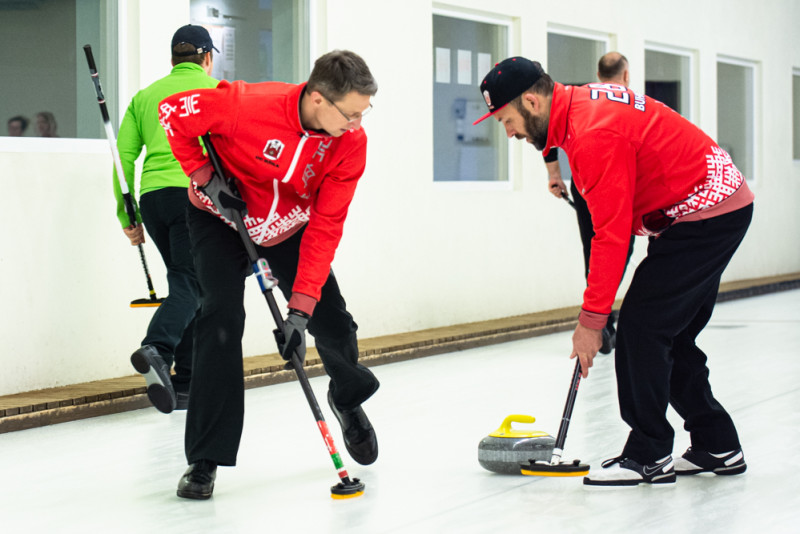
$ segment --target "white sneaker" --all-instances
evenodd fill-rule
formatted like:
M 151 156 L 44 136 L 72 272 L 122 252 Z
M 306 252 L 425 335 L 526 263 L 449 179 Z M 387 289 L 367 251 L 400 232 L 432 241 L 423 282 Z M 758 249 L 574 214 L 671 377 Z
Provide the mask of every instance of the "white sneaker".
M 667 456 L 652 464 L 642 465 L 635 461 L 628 458 L 619 457 L 606 460 L 601 464 L 603 469 L 590 472 L 584 479 L 584 485 L 605 486 L 634 486 L 642 483 L 659 484 L 674 483 L 676 478 L 672 456 Z

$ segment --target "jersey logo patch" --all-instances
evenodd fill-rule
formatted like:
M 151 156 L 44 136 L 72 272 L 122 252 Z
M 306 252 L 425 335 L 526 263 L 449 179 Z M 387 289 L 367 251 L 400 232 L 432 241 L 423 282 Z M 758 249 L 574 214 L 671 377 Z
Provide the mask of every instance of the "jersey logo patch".
M 273 161 L 277 160 L 280 156 L 284 148 L 284 144 L 280 140 L 276 139 L 272 139 L 267 142 L 263 152 L 264 157 L 269 160 Z

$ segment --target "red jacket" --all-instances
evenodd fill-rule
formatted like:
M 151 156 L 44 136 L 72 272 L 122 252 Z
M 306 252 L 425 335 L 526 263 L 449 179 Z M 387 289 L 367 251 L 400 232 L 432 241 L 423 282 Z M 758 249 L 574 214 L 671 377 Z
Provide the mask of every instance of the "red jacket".
M 580 87 L 566 86 L 556 83 L 551 104 L 546 155 L 553 146 L 563 148 L 568 155 L 575 184 L 587 202 L 596 235 L 592 241 L 589 271 L 580 322 L 589 328 L 602 328 L 611 309 L 624 269 L 631 234 L 656 235 L 666 228 L 658 223 L 705 218 L 719 215 L 752 203 L 753 196 L 729 155 L 696 126 L 662 103 L 618 85 L 597 83 Z
M 299 119 L 299 102 L 305 86 L 272 82 L 254 84 L 222 81 L 215 89 L 200 89 L 175 94 L 162 101 L 158 112 L 173 152 L 186 174 L 191 176 L 190 199 L 195 205 L 220 215 L 200 189 L 210 177 L 209 161 L 197 138 L 208 131 L 225 168 L 236 180 L 238 188 L 248 208 L 245 224 L 253 241 L 268 247 L 285 239 L 308 223 L 301 243 L 298 270 L 289 306 L 310 313 L 319 299 L 321 289 L 329 275 L 331 263 L 341 238 L 344 221 L 357 184 L 365 168 L 367 139 L 363 129 L 348 132 L 340 137 L 305 130 Z

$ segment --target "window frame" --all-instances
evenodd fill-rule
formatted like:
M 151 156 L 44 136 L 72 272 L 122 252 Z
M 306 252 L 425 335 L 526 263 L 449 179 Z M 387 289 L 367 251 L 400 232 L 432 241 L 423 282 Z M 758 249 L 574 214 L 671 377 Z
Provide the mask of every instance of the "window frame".
M 792 76 L 791 87 L 793 107 L 792 112 L 792 160 L 795 164 L 800 165 L 800 149 L 797 154 L 794 154 L 794 144 L 800 142 L 800 130 L 800 102 L 798 102 L 796 107 L 794 101 L 795 79 L 800 86 L 800 68 L 796 67 L 792 67 Z
M 696 93 L 697 85 L 695 81 L 697 77 L 695 70 L 697 65 L 696 58 L 697 51 L 680 47 L 650 42 L 645 42 L 644 50 L 645 52 L 645 77 L 646 75 L 646 52 L 650 51 L 679 56 L 687 58 L 689 63 L 688 68 L 690 79 L 688 80 L 689 86 L 689 112 L 684 117 L 691 122 L 696 123 L 697 115 L 697 95 Z M 643 80 L 642 87 L 647 79 L 643 76 Z
M 612 36 L 607 33 L 557 24 L 550 23 L 547 27 L 545 38 L 548 42 L 550 34 L 553 34 L 565 37 L 571 37 L 584 40 L 600 42 L 603 47 L 603 55 L 611 51 L 612 41 Z M 563 150 L 559 150 L 559 161 L 561 176 L 564 182 L 569 185 L 572 180 L 572 173 L 571 168 L 564 163 L 569 159 Z M 597 62 L 595 65 L 591 79 L 588 83 L 597 82 Z M 549 45 L 545 55 L 548 63 L 545 67 L 546 72 L 550 72 L 549 58 L 550 52 Z M 564 83 L 556 79 L 555 82 Z
M 563 36 L 595 41 L 604 43 L 604 54 L 612 51 L 612 35 L 608 33 L 554 23 L 548 23 L 546 30 L 545 38 L 551 33 Z M 592 82 L 596 82 L 596 69 L 592 78 Z M 548 64 L 545 69 L 549 74 L 550 65 Z M 549 57 L 549 50 L 547 50 L 544 56 Z
M 472 180 L 436 181 L 432 167 L 431 183 L 435 189 L 450 191 L 512 191 L 518 179 L 517 174 L 517 167 L 514 163 L 519 153 L 519 147 L 505 140 L 508 144 L 507 157 L 507 180 Z M 441 7 L 433 6 L 431 12 L 431 22 L 434 15 L 442 16 L 475 22 L 504 26 L 507 32 L 506 44 L 508 57 L 513 57 L 515 47 L 514 18 L 496 14 L 478 14 L 449 7 Z M 433 34 L 431 34 L 431 52 L 433 55 Z M 432 153 L 432 164 L 436 155 Z M 475 87 L 476 93 L 479 87 L 476 83 Z M 477 73 L 482 78 L 485 74 Z M 430 147 L 433 153 L 433 142 Z M 500 61 L 506 58 L 496 58 Z M 434 61 L 433 56 L 430 61 Z
M 553 33 L 565 36 L 574 37 L 589 40 L 601 41 L 605 43 L 607 49 L 605 53 L 610 51 L 608 49 L 611 43 L 611 34 L 605 32 L 572 26 L 556 23 L 547 23 L 547 33 Z
M 739 169 L 744 175 L 749 185 L 755 185 L 758 180 L 758 171 L 760 164 L 760 147 L 758 141 L 760 137 L 760 116 L 757 111 L 759 108 L 760 96 L 758 88 L 758 81 L 760 78 L 760 65 L 759 61 L 749 60 L 743 58 L 718 54 L 716 57 L 715 67 L 721 63 L 750 69 L 752 77 L 752 108 L 750 111 L 750 119 L 752 123 L 752 138 L 750 148 L 752 152 L 752 172 L 748 174 L 747 169 Z M 719 117 L 717 116 L 717 132 L 714 140 L 719 143 L 719 133 L 718 129 L 719 121 Z M 719 96 L 717 93 L 717 115 L 719 114 Z M 716 86 L 716 90 L 719 91 L 719 80 L 717 79 Z
M 123 47 L 127 47 L 127 29 L 121 14 L 126 12 L 125 0 L 107 1 L 108 11 L 105 18 L 106 27 L 115 29 L 115 31 L 106 33 L 103 45 L 114 51 L 114 62 L 117 66 L 111 77 L 115 84 L 103 83 L 108 77 L 108 73 L 98 72 L 105 99 L 115 103 L 109 109 L 112 124 L 116 124 L 114 131 L 116 132 L 127 107 L 127 102 L 122 102 L 119 97 L 123 83 L 127 81 L 127 74 L 122 66 Z M 107 137 L 93 138 L 69 137 L 48 138 L 31 136 L 21 137 L 0 136 L 0 153 L 40 153 L 44 154 L 59 153 L 92 154 L 107 153 L 110 149 Z M 85 82 L 86 86 L 92 86 L 88 68 L 81 44 L 76 51 L 77 83 Z M 102 121 L 93 88 L 92 90 L 93 100 L 86 106 L 86 110 L 96 113 L 97 121 Z M 97 60 L 97 50 L 93 48 L 93 52 Z

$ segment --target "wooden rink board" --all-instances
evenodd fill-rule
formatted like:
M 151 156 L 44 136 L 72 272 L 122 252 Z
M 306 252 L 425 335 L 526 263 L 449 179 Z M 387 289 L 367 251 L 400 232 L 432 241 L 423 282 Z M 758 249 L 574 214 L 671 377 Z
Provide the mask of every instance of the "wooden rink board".
M 359 362 L 369 367 L 389 363 L 569 330 L 575 327 L 579 310 L 577 306 L 511 317 L 359 340 Z M 143 376 L 135 375 L 9 395 L 0 397 L 0 433 L 3 433 L 149 407 Z M 245 388 L 251 388 L 297 380 L 294 371 L 282 369 L 285 363 L 277 353 L 244 358 Z M 779 291 L 800 288 L 800 273 L 725 283 L 721 285 L 718 301 L 742 298 Z M 324 369 L 315 348 L 309 348 L 305 365 L 306 372 L 310 378 L 324 374 Z M 615 310 L 622 302 L 616 302 Z

